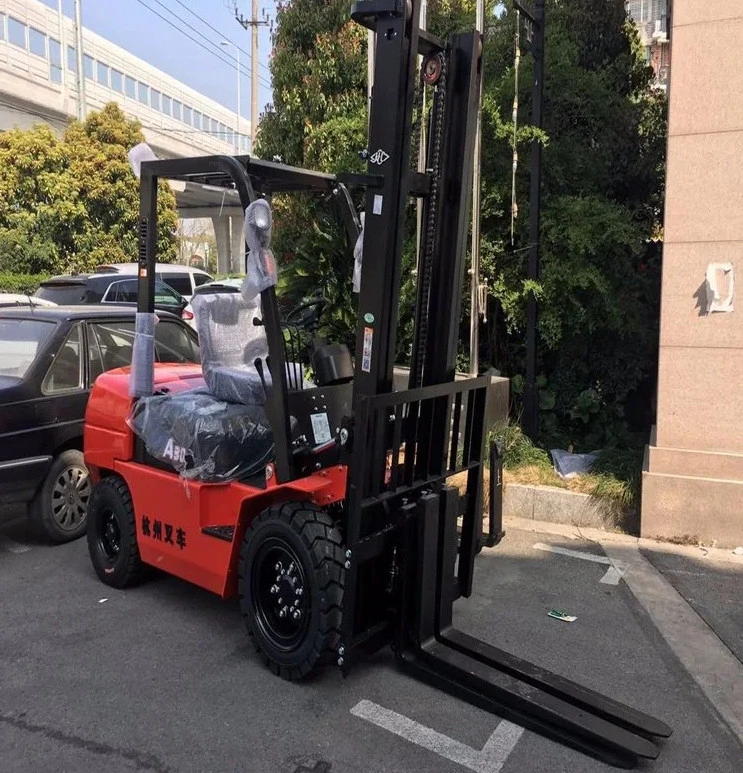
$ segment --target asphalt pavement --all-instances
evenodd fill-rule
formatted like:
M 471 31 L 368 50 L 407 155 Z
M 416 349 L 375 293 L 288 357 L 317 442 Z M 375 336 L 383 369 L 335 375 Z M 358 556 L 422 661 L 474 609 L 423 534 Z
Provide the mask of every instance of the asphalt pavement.
M 237 606 L 173 578 L 160 576 L 132 590 L 116 591 L 100 584 L 92 570 L 84 540 L 61 546 L 42 545 L 30 536 L 21 517 L 0 522 L 0 771 L 7 773 L 165 771 L 236 773 L 463 773 L 471 769 L 483 773 L 603 773 L 611 768 L 417 682 L 397 670 L 391 653 L 383 650 L 343 678 L 333 669 L 303 684 L 287 683 L 273 676 L 258 659 L 245 635 Z M 600 582 L 608 568 L 599 544 L 509 528 L 505 542 L 478 557 L 473 598 L 458 602 L 454 622 L 465 631 L 663 719 L 675 729 L 656 762 L 642 764 L 641 769 L 661 773 L 738 773 L 743 750 L 622 579 L 615 585 Z M 554 606 L 578 618 L 570 624 L 546 615 Z M 557 548 L 593 555 L 596 561 L 547 550 Z M 724 591 L 740 598 L 740 584 Z

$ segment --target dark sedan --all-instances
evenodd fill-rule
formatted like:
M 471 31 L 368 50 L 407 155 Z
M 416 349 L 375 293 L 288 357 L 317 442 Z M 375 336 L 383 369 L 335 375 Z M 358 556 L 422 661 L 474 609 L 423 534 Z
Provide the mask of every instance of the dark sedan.
M 93 305 L 66 307 L 0 309 L 0 503 L 29 503 L 29 515 L 40 532 L 52 541 L 63 542 L 77 538 L 84 533 L 87 504 L 91 487 L 83 459 L 83 422 L 90 387 L 101 372 L 131 364 L 135 315 L 131 308 Z M 159 312 L 160 321 L 156 326 L 156 360 L 162 362 L 201 362 L 197 339 L 193 330 L 176 317 L 166 312 Z

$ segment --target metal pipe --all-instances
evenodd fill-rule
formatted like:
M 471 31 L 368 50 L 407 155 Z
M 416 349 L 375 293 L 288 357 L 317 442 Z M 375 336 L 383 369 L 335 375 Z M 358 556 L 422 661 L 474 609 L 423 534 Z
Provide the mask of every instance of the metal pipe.
M 74 0 L 74 16 L 77 75 L 76 81 L 77 91 L 77 114 L 78 120 L 83 121 L 86 116 L 85 80 L 83 50 L 83 34 L 82 19 L 81 0 Z
M 475 156 L 473 172 L 471 264 L 470 272 L 471 278 L 470 337 L 470 375 L 477 375 L 479 370 L 479 310 L 478 296 L 480 264 L 481 206 L 481 146 L 483 77 L 481 73 L 475 137 Z M 478 0 L 476 15 L 476 29 L 481 37 L 484 29 L 485 0 Z

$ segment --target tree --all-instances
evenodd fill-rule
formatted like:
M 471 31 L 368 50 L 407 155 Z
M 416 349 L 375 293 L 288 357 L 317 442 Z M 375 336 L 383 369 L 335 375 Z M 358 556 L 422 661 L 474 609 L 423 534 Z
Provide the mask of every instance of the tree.
M 84 122 L 72 122 L 60 140 L 47 125 L 38 125 L 27 131 L 11 130 L 0 135 L 0 270 L 26 273 L 82 271 L 103 262 L 123 262 L 136 260 L 139 211 L 138 183 L 129 166 L 127 155 L 129 149 L 144 139 L 138 122 L 127 119 L 113 102 L 98 112 L 91 113 Z M 158 259 L 166 261 L 174 259 L 177 218 L 174 197 L 169 188 L 163 187 L 159 194 Z
M 547 0 L 547 29 L 544 130 L 539 133 L 529 126 L 531 62 L 522 40 L 518 150 L 521 159 L 516 188 L 520 211 L 513 245 L 510 236 L 515 11 L 507 7 L 499 19 L 493 16 L 494 3 L 488 2 L 484 66 L 482 271 L 492 296 L 488 325 L 484 330 L 481 361 L 513 377 L 517 392 L 524 368 L 525 303 L 528 292 L 538 293 L 540 348 L 542 426 L 552 442 L 594 445 L 627 441 L 627 427 L 647 427 L 656 357 L 660 259 L 656 239 L 660 229 L 664 166 L 665 100 L 651 88 L 651 73 L 642 58 L 636 31 L 627 19 L 623 0 Z M 260 155 L 329 171 L 364 169 L 357 152 L 366 146 L 366 31 L 349 21 L 347 0 L 285 2 L 279 12 L 272 63 L 274 101 L 262 122 L 258 140 Z M 315 250 L 307 224 L 313 220 L 311 207 L 282 203 L 277 217 L 286 226 L 284 286 L 307 288 L 323 264 L 323 280 L 332 273 L 345 319 L 354 320 L 350 303 L 350 267 L 342 259 L 326 262 L 327 244 L 320 240 Z M 528 235 L 529 143 L 535 138 L 544 143 L 543 210 L 541 241 L 542 276 L 538 286 L 525 281 Z M 475 0 L 430 0 L 429 28 L 439 36 L 473 25 Z M 408 239 L 401 309 L 414 298 L 413 241 Z M 409 326 L 401 316 L 399 352 L 409 345 Z M 466 355 L 468 320 L 462 324 L 462 355 Z M 301 259 L 294 263 L 292 244 L 302 242 Z M 462 307 L 469 314 L 468 292 Z

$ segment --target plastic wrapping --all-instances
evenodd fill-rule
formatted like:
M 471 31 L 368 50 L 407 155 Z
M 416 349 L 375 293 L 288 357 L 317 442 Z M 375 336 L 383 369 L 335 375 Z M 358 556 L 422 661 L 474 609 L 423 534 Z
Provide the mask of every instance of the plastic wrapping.
M 245 213 L 244 234 L 249 250 L 246 262 L 246 274 L 241 289 L 244 300 L 250 302 L 260 293 L 277 284 L 277 271 L 274 257 L 270 248 L 272 225 L 272 216 L 270 206 L 266 200 L 258 199 L 250 204 Z
M 185 479 L 216 483 L 239 479 L 255 474 L 271 461 L 274 455 L 274 444 L 272 430 L 262 407 L 231 404 L 217 399 L 204 388 L 180 393 L 160 395 L 143 398 L 134 403 L 128 423 L 135 434 L 141 438 L 149 454 L 158 460 L 172 466 Z
M 360 293 L 361 283 L 361 277 L 363 258 L 363 249 L 365 218 L 365 212 L 360 213 L 361 226 L 361 230 L 354 247 L 354 258 L 353 281 L 353 292 Z
M 154 392 L 155 327 L 158 322 L 157 314 L 141 313 L 137 312 L 135 316 L 135 332 L 132 355 L 132 360 L 129 383 L 129 396 L 134 397 L 150 396 Z
M 553 449 L 550 451 L 552 458 L 555 471 L 562 479 L 569 479 L 590 473 L 598 457 L 598 453 L 594 452 L 583 454 L 575 454 L 559 449 Z
M 247 302 L 240 294 L 209 294 L 194 296 L 192 303 L 199 337 L 203 375 L 210 391 L 218 400 L 246 405 L 264 405 L 271 387 L 271 377 L 266 362 L 268 355 L 268 346 L 264 325 L 255 325 L 253 320 L 260 319 L 260 307 L 253 302 Z M 256 366 L 256 359 L 262 363 L 263 381 Z

